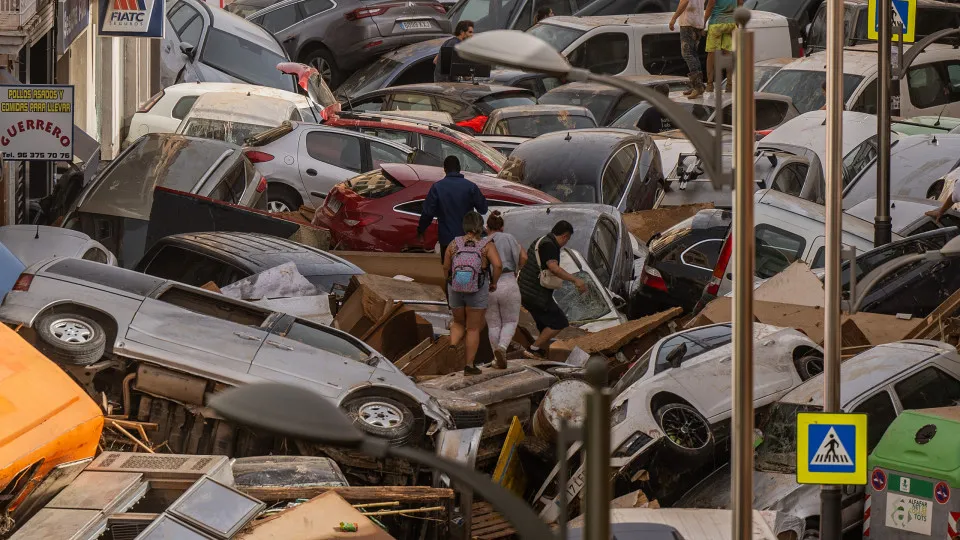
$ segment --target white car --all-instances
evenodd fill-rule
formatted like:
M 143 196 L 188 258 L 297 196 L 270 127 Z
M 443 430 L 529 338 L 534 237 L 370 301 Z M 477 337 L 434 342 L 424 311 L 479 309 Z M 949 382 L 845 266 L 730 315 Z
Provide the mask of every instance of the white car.
M 731 417 L 732 329 L 729 324 L 717 324 L 678 332 L 660 340 L 646 353 L 639 358 L 615 386 L 611 415 L 611 468 L 618 469 L 625 467 L 659 443 L 677 455 L 691 461 L 709 454 L 715 443 L 716 426 Z M 822 371 L 822 349 L 798 330 L 754 323 L 754 408 L 761 408 L 775 402 L 792 389 Z M 549 523 L 558 517 L 559 509 L 557 498 L 543 497 L 559 470 L 555 468 L 535 497 L 535 506 Z M 570 500 L 577 496 L 582 486 L 583 466 L 571 478 L 566 491 Z
M 285 121 L 298 119 L 300 115 L 294 104 L 289 101 L 273 97 L 222 92 L 212 92 L 200 96 L 191 110 L 182 121 L 176 131 L 177 134 L 220 140 L 240 146 L 244 146 L 247 139 L 281 125 Z
M 191 110 L 199 96 L 212 92 L 224 92 L 271 97 L 286 100 L 294 104 L 298 111 L 299 120 L 310 122 L 319 122 L 323 120 L 322 111 L 336 101 L 325 86 L 320 87 L 320 91 L 316 94 L 319 100 L 295 93 L 270 87 L 246 84 L 201 82 L 203 83 L 183 83 L 170 86 L 162 90 L 141 106 L 131 118 L 128 135 L 124 141 L 123 146 L 127 146 L 140 137 L 149 133 L 173 133 Z M 324 99 L 324 93 L 330 96 Z

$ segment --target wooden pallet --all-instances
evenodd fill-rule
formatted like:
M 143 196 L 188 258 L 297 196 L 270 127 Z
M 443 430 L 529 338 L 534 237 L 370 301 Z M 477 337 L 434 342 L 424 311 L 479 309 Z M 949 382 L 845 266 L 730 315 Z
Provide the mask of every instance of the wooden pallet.
M 498 540 L 515 538 L 515 531 L 511 525 L 499 514 L 495 512 L 489 503 L 483 502 L 478 502 L 473 504 L 471 527 L 471 538 L 477 540 Z

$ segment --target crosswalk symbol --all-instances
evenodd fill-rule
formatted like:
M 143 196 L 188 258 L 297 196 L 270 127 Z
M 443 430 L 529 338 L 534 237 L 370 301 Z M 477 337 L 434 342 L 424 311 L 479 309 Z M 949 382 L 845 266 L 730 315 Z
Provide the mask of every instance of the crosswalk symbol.
M 861 414 L 827 413 L 798 413 L 797 418 L 797 479 L 799 483 L 830 484 L 865 484 L 867 479 L 866 462 L 866 416 Z

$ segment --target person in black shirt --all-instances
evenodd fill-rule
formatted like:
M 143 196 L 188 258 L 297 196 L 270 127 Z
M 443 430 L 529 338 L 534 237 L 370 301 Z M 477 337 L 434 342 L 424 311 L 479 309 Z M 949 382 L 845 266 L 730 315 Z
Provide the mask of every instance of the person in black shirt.
M 454 48 L 459 43 L 473 36 L 474 30 L 474 25 L 473 21 L 467 20 L 460 20 L 455 27 L 455 35 L 446 41 L 441 46 L 440 51 L 435 57 L 433 61 L 435 65 L 434 82 L 451 82 L 450 66 L 456 54 Z
M 658 133 L 674 129 L 672 122 L 655 107 L 651 106 L 642 113 L 637 123 L 637 127 L 642 131 L 649 133 Z M 665 84 L 658 84 L 654 89 L 665 96 L 669 96 L 669 86 Z

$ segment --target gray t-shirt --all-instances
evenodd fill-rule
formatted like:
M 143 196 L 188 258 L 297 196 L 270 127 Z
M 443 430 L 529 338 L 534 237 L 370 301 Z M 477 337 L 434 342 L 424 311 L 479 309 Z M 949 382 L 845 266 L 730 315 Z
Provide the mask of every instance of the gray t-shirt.
M 520 247 L 518 241 L 513 235 L 503 232 L 498 232 L 491 236 L 500 257 L 504 274 L 505 272 L 518 270 L 520 255 Z

